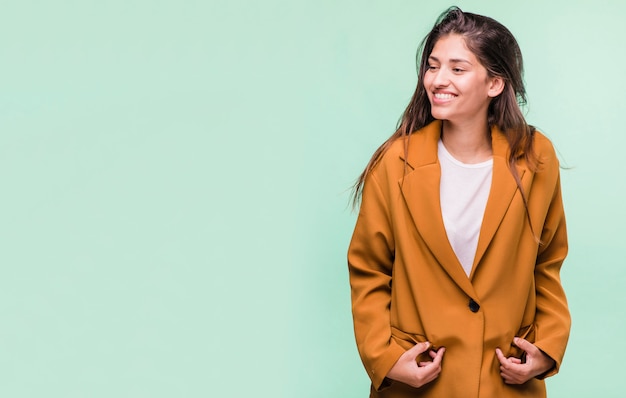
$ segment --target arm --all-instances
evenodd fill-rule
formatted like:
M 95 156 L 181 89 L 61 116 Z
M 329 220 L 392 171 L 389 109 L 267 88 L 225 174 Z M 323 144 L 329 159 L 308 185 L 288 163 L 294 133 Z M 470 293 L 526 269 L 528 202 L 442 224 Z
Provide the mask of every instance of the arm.
M 537 311 L 535 321 L 537 332 L 535 344 L 539 349 L 555 361 L 555 366 L 540 377 L 547 377 L 557 373 L 563 358 L 570 331 L 571 321 L 566 298 L 560 279 L 560 269 L 567 254 L 568 248 L 565 218 L 561 196 L 560 179 L 557 175 L 555 191 L 546 218 L 541 238 L 542 244 L 539 249 L 535 270 L 536 300 Z
M 368 178 L 364 187 L 361 208 L 348 253 L 348 261 L 352 291 L 352 306 L 357 346 L 363 362 L 373 384 L 377 390 L 383 389 L 391 378 L 417 388 L 437 378 L 441 370 L 441 363 L 445 348 L 429 352 L 432 361 L 418 361 L 418 356 L 429 349 L 430 344 L 426 342 L 420 343 L 407 350 L 398 345 L 392 337 L 390 320 L 392 273 L 395 254 L 395 245 L 389 196 L 381 187 L 373 172 Z
M 391 339 L 390 317 L 391 295 L 391 279 L 394 256 L 394 242 L 388 198 L 386 198 L 373 173 L 370 173 L 364 185 L 361 207 L 348 252 L 348 262 L 355 336 L 358 350 L 366 370 L 375 388 L 380 389 L 389 371 L 405 350 Z
M 571 320 L 564 291 L 560 279 L 560 270 L 568 249 L 565 219 L 561 195 L 560 180 L 558 173 L 558 162 L 553 158 L 548 167 L 553 167 L 546 173 L 552 173 L 552 194 L 549 198 L 549 205 L 542 230 L 541 241 L 538 252 L 534 275 L 535 279 L 536 305 L 535 325 L 537 330 L 534 344 L 522 339 L 515 339 L 514 343 L 526 352 L 526 359 L 524 363 L 515 357 L 505 358 L 498 348 L 497 356 L 501 364 L 501 374 L 506 383 L 521 384 L 534 377 L 544 378 L 557 373 L 563 358 L 570 331 Z

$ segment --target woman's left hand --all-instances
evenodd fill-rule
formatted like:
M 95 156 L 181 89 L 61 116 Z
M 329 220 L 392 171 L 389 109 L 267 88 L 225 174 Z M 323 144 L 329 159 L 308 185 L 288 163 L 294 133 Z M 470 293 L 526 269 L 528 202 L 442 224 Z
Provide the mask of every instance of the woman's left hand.
M 524 339 L 516 337 L 514 340 L 514 344 L 526 352 L 526 358 L 524 363 L 519 359 L 515 357 L 506 358 L 498 347 L 495 351 L 500 364 L 501 375 L 506 384 L 522 384 L 529 380 L 546 372 L 554 367 L 555 361 L 550 357 L 540 350 L 533 344 Z

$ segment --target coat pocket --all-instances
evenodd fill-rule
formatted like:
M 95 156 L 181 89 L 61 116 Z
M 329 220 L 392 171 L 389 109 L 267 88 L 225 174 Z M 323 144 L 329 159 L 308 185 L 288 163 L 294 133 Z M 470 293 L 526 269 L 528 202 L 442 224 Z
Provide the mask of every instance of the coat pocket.
M 391 327 L 391 338 L 399 345 L 404 349 L 408 350 L 413 347 L 417 344 L 427 341 L 426 335 L 412 333 L 408 333 L 394 327 Z M 425 352 L 420 354 L 417 358 L 417 362 L 432 361 L 432 359 L 429 355 L 428 350 Z M 429 349 L 435 349 L 433 346 Z
M 516 336 L 524 339 L 532 343 L 534 343 L 536 339 L 536 328 L 534 324 L 530 324 L 521 328 L 515 335 Z M 510 347 L 509 356 L 513 356 L 519 358 L 524 364 L 525 358 L 526 353 L 522 349 L 511 343 Z

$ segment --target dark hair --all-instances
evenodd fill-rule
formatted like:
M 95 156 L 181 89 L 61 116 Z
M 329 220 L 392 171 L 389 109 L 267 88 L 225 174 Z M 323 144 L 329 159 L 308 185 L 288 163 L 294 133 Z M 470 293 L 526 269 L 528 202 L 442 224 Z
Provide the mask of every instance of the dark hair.
M 517 183 L 525 204 L 526 198 L 514 163 L 522 157 L 532 170 L 537 168 L 539 162 L 531 147 L 535 128 L 526 123 L 520 106 L 526 104 L 526 93 L 523 80 L 523 63 L 521 51 L 513 35 L 505 26 L 491 18 L 475 14 L 464 12 L 457 7 L 452 7 L 440 15 L 430 33 L 421 42 L 418 52 L 419 63 L 417 87 L 409 104 L 403 114 L 393 135 L 386 140 L 375 152 L 354 185 L 353 194 L 353 206 L 358 204 L 366 177 L 376 165 L 386 151 L 396 139 L 403 137 L 410 138 L 412 133 L 422 128 L 434 120 L 431 111 L 431 107 L 423 81 L 428 65 L 428 59 L 435 45 L 440 38 L 452 34 L 462 35 L 468 48 L 485 68 L 490 77 L 501 77 L 504 82 L 503 92 L 492 100 L 488 108 L 488 121 L 489 127 L 497 126 L 505 135 L 510 146 L 509 161 L 509 168 Z M 405 143 L 405 152 L 408 151 L 409 138 Z

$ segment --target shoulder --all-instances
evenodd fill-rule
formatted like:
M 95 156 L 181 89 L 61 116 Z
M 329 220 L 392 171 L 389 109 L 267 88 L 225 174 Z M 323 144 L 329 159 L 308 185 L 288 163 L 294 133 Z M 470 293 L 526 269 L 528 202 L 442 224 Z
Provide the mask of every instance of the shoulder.
M 555 152 L 553 144 L 549 138 L 543 133 L 541 131 L 535 130 L 534 135 L 533 144 L 534 148 L 537 152 L 537 154 L 555 155 Z
M 413 170 L 420 167 L 437 163 L 437 144 L 440 138 L 441 126 L 441 121 L 436 120 L 407 136 L 401 136 L 389 141 L 384 151 L 379 157 L 375 165 L 367 175 L 379 180 L 397 181 Z
M 376 179 L 381 180 L 395 179 L 401 177 L 404 169 L 404 159 L 408 142 L 406 137 L 399 137 L 394 139 L 382 154 L 370 174 Z
M 437 144 L 440 138 L 441 126 L 441 122 L 437 120 L 406 136 L 403 136 L 398 138 L 391 143 L 386 152 L 381 158 L 381 164 L 390 164 L 396 168 L 399 160 L 400 162 L 402 171 L 405 171 L 405 167 L 408 167 L 407 171 L 419 167 L 437 162 Z
M 381 158 L 381 161 L 388 162 L 392 161 L 393 162 L 397 161 L 400 158 L 404 158 L 407 147 L 409 141 L 409 137 L 403 136 L 395 139 L 390 145 Z
M 534 132 L 533 143 L 533 149 L 537 158 L 542 165 L 552 166 L 556 166 L 558 168 L 559 163 L 554 146 L 550 139 L 543 133 L 537 130 Z
M 547 191 L 553 191 L 560 185 L 560 163 L 558 159 L 556 151 L 552 142 L 544 133 L 535 130 L 533 141 L 533 150 L 536 161 L 536 164 L 533 171 L 534 177 L 534 186 L 544 186 Z

